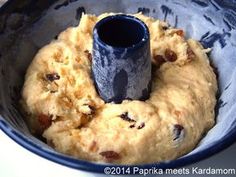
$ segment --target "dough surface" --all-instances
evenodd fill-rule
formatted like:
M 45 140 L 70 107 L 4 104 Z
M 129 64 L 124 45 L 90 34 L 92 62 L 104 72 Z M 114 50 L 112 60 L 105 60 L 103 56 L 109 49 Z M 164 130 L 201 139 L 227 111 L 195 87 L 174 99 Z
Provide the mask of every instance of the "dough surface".
M 136 100 L 132 101 L 126 100 L 121 104 L 105 103 L 96 92 L 91 75 L 92 30 L 96 22 L 111 14 L 103 14 L 97 17 L 90 15 L 83 15 L 80 22 L 79 26 L 69 28 L 60 34 L 57 40 L 54 40 L 39 51 L 33 60 L 27 71 L 23 88 L 21 103 L 26 114 L 26 120 L 32 132 L 37 135 L 41 135 L 46 139 L 48 144 L 60 152 L 90 161 L 104 162 L 122 164 L 141 164 L 175 159 L 191 151 L 198 143 L 206 132 L 213 126 L 215 121 L 214 108 L 216 103 L 217 81 L 206 54 L 207 50 L 202 47 L 198 42 L 192 39 L 186 40 L 182 30 L 170 28 L 166 23 L 140 14 L 134 15 L 146 23 L 150 31 L 153 69 L 152 90 L 150 98 L 144 102 Z

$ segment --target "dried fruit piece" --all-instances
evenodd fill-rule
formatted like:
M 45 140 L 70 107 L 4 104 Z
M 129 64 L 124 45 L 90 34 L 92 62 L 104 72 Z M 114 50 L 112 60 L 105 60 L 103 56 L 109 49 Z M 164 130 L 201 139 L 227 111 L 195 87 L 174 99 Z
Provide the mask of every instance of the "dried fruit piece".
M 126 112 L 122 114 L 121 113 L 120 118 L 121 118 L 126 121 L 131 122 L 137 122 L 133 119 L 132 119 L 128 116 L 128 112 Z
M 132 124 L 128 127 L 130 128 L 134 128 L 135 126 L 135 124 Z
M 56 73 L 52 73 L 50 74 L 46 74 L 46 79 L 50 81 L 51 82 L 53 82 L 55 80 L 59 80 L 60 78 L 60 76 Z
M 104 152 L 100 152 L 99 154 L 109 160 L 117 160 L 121 158 L 120 154 L 116 153 L 118 152 L 112 151 L 102 151 Z
M 40 125 L 43 130 L 47 129 L 51 124 L 52 122 L 52 116 L 50 116 L 43 114 L 39 114 L 37 117 L 38 121 Z
M 165 32 L 169 27 L 167 26 L 162 26 L 162 28 Z
M 50 93 L 56 93 L 58 91 L 52 90 L 51 89 Z
M 174 135 L 174 139 L 172 140 L 176 140 L 180 138 L 181 134 L 183 135 L 184 127 L 183 126 L 179 124 L 175 124 L 174 127 L 173 131 Z
M 137 128 L 137 129 L 141 129 L 145 127 L 145 123 L 143 121 Z
M 194 52 L 193 51 L 189 45 L 187 49 L 187 54 L 188 60 L 193 60 L 196 56 Z
M 155 62 L 155 65 L 159 67 L 160 66 L 165 62 L 165 58 L 161 55 L 155 55 L 153 58 Z
M 87 50 L 83 51 L 85 52 L 89 60 L 92 61 L 92 54 Z
M 165 59 L 170 62 L 173 62 L 177 60 L 177 56 L 175 52 L 170 49 L 166 49 L 165 52 Z
M 184 31 L 182 30 L 177 30 L 175 33 L 180 36 L 183 37 L 184 37 Z

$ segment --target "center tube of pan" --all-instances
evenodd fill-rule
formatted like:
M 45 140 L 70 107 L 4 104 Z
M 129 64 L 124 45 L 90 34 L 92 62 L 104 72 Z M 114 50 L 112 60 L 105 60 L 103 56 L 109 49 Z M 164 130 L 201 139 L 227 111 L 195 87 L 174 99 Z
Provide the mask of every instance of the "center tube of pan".
M 105 102 L 121 103 L 124 99 L 133 100 L 141 100 L 143 101 L 149 98 L 151 90 L 151 67 L 150 44 L 150 36 L 148 28 L 142 21 L 135 17 L 126 15 L 116 15 L 112 16 L 109 16 L 99 21 L 95 26 L 93 32 L 93 49 L 92 72 L 95 85 L 98 93 Z

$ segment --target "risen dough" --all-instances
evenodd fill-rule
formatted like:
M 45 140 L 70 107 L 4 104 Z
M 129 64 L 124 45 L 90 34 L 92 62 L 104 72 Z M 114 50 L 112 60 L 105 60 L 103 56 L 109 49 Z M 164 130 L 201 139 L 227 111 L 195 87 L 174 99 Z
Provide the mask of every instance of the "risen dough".
M 22 104 L 27 116 L 27 121 L 33 133 L 41 134 L 46 138 L 48 143 L 58 151 L 83 159 L 91 161 L 108 162 L 123 164 L 135 164 L 157 162 L 174 159 L 191 151 L 198 143 L 202 137 L 214 124 L 214 108 L 216 101 L 215 96 L 217 89 L 216 77 L 210 65 L 206 52 L 199 43 L 192 39 L 185 41 L 183 30 L 168 28 L 166 23 L 138 14 L 134 15 L 146 23 L 149 28 L 151 37 L 151 48 L 153 67 L 152 91 L 150 98 L 144 102 L 140 101 L 130 101 L 126 100 L 121 104 L 105 104 L 96 92 L 91 75 L 92 30 L 96 22 L 110 14 L 102 14 L 101 16 L 83 15 L 79 27 L 72 27 L 61 33 L 58 38 L 40 50 L 35 57 L 28 69 L 22 93 Z M 165 52 L 170 49 L 176 54 L 178 60 L 161 64 L 161 60 L 166 57 Z M 167 56 L 166 60 L 172 59 Z

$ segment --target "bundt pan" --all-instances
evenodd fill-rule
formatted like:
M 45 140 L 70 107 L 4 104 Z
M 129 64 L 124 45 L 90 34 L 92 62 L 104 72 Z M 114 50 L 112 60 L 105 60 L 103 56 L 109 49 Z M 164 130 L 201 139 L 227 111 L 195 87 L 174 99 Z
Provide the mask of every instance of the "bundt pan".
M 193 151 L 175 160 L 158 163 L 146 164 L 136 166 L 142 168 L 148 169 L 153 167 L 160 168 L 174 168 L 179 167 L 193 163 L 209 157 L 232 144 L 236 139 L 236 41 L 236 0 L 190 0 L 186 1 L 178 0 L 101 0 L 49 0 L 45 1 L 41 0 L 10 0 L 0 8 L 0 128 L 10 137 L 15 141 L 33 153 L 60 164 L 92 174 L 99 173 L 104 174 L 104 168 L 109 165 L 85 161 L 61 154 L 55 151 L 42 141 L 31 135 L 18 108 L 18 103 L 26 69 L 39 49 L 56 37 L 62 31 L 68 27 L 78 25 L 83 12 L 99 15 L 104 12 L 111 12 L 134 13 L 141 12 L 146 15 L 163 20 L 168 21 L 172 26 L 184 29 L 188 38 L 190 37 L 199 40 L 205 48 L 213 48 L 209 55 L 211 62 L 217 72 L 219 85 L 218 102 L 216 108 L 216 124 L 207 134 Z M 134 166 L 121 166 L 133 168 Z

